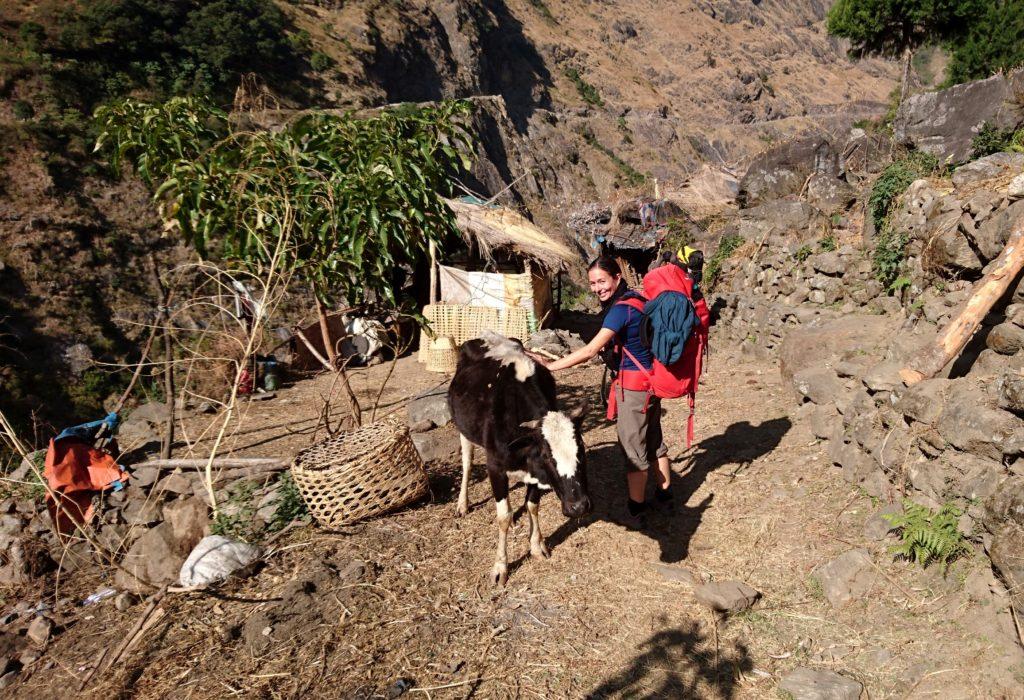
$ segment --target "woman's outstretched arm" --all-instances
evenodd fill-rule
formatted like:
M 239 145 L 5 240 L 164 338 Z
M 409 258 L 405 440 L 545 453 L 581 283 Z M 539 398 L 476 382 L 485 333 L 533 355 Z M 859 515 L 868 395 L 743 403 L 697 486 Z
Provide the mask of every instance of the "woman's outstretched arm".
M 615 336 L 615 331 L 607 328 L 601 328 L 592 340 L 585 346 L 560 359 L 547 364 L 547 368 L 552 371 L 569 368 L 590 360 L 598 354 Z

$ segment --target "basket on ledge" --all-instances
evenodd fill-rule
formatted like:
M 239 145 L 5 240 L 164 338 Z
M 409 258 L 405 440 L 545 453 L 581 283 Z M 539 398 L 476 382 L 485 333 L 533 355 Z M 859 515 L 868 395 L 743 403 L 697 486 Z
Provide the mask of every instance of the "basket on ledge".
M 394 511 L 427 495 L 429 487 L 426 471 L 406 426 L 391 417 L 341 434 L 305 449 L 296 456 L 291 467 L 292 477 L 313 517 L 323 526 L 329 528 L 350 524 L 369 517 Z

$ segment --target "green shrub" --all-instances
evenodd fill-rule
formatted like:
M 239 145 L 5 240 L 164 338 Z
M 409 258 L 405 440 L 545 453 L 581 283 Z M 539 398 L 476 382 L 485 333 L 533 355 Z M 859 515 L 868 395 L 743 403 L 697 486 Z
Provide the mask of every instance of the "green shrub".
M 812 246 L 808 244 L 804 244 L 794 253 L 794 257 L 798 262 L 803 263 L 813 254 L 813 250 Z
M 330 56 L 318 51 L 312 54 L 310 58 L 310 65 L 314 71 L 321 72 L 328 70 L 334 65 L 334 61 Z
M 581 133 L 585 141 L 590 145 L 610 158 L 619 170 L 626 184 L 630 186 L 637 187 L 643 184 L 647 181 L 647 176 L 636 170 L 628 163 L 622 159 L 609 148 L 598 141 L 595 134 L 588 128 L 584 128 Z
M 898 557 L 906 559 L 925 567 L 934 562 L 938 562 L 944 566 L 959 556 L 965 554 L 970 550 L 957 526 L 958 521 L 963 512 L 948 502 L 937 512 L 905 499 L 903 513 L 884 516 L 900 537 L 900 544 L 893 546 L 890 551 Z
M 913 152 L 889 165 L 881 174 L 873 185 L 868 207 L 877 231 L 877 241 L 873 258 L 873 267 L 876 278 L 888 288 L 897 277 L 904 260 L 906 246 L 909 240 L 906 232 L 893 230 L 889 223 L 889 215 L 899 197 L 913 181 L 934 172 L 938 165 L 937 159 L 932 155 L 922 152 Z
M 18 35 L 21 46 L 33 52 L 39 52 L 45 43 L 46 37 L 45 29 L 39 24 L 35 22 L 29 21 L 21 24 L 18 29 Z
M 565 76 L 574 83 L 582 99 L 588 104 L 596 106 L 603 106 L 604 103 L 596 87 L 585 81 L 576 68 L 567 68 L 565 71 Z
M 31 119 L 36 115 L 35 110 L 31 104 L 24 100 L 15 100 L 12 105 L 12 110 L 15 117 L 20 120 L 25 121 Z
M 734 253 L 737 248 L 744 243 L 744 239 L 738 234 L 723 236 L 716 251 L 707 263 L 705 270 L 706 285 L 708 290 L 713 289 L 717 282 L 721 269 L 723 263 Z
M 275 532 L 281 530 L 294 520 L 308 514 L 308 508 L 293 480 L 290 472 L 284 472 L 280 478 L 278 483 L 280 487 L 278 504 L 269 527 L 270 531 Z
M 821 251 L 826 252 L 836 251 L 837 245 L 834 234 L 830 233 L 823 237 L 819 242 L 819 247 Z
M 546 3 L 542 0 L 529 0 L 530 4 L 534 7 L 549 24 L 557 24 L 557 22 Z
M 1001 129 L 986 121 L 979 131 L 971 140 L 973 158 L 978 158 L 1010 150 L 1015 135 L 1013 129 Z

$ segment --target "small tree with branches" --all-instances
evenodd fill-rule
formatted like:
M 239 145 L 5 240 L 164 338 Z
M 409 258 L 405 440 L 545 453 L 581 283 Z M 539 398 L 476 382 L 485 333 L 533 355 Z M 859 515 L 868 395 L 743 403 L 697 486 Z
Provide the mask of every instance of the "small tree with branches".
M 289 239 L 282 268 L 289 274 L 305 279 L 315 298 L 329 364 L 344 373 L 328 329 L 326 306 L 340 297 L 355 305 L 372 299 L 394 307 L 398 302 L 393 271 L 425 254 L 431 242 L 440 243 L 456 231 L 454 216 L 443 200 L 452 193 L 451 175 L 469 166 L 468 102 L 445 102 L 435 107 L 386 110 L 366 118 L 311 113 L 300 117 L 280 131 L 232 131 L 227 115 L 206 101 L 194 98 L 177 98 L 153 104 L 130 99 L 97 110 L 100 133 L 96 147 L 109 153 L 114 169 L 127 160 L 153 189 L 167 228 L 178 230 L 201 256 L 231 261 L 258 275 L 269 263 L 274 240 Z M 357 424 L 362 412 L 346 377 L 341 377 Z M 291 231 L 280 230 L 285 221 Z

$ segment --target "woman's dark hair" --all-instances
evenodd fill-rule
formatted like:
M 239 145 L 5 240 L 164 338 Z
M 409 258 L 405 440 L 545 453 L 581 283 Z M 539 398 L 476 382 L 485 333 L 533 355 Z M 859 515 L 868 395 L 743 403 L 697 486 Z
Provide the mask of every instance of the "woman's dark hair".
M 617 259 L 607 255 L 602 255 L 591 262 L 588 266 L 587 270 L 599 269 L 612 276 L 622 276 L 622 271 Z
M 601 302 L 602 309 L 606 311 L 613 305 L 629 290 L 625 280 L 622 276 L 622 270 L 617 260 L 613 257 L 606 255 L 602 255 L 591 262 L 588 266 L 587 270 L 599 269 L 612 277 L 619 276 L 620 280 L 614 293 L 607 301 Z

